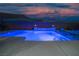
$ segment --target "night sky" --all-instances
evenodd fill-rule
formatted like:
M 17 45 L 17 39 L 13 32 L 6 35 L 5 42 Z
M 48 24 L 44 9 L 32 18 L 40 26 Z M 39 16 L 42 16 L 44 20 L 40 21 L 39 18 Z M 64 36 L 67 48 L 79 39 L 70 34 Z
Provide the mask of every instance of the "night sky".
M 70 19 L 65 19 L 68 21 L 79 21 L 79 3 L 27 3 L 21 4 L 23 3 L 19 4 L 21 3 L 15 3 L 17 4 L 13 3 L 12 4 L 10 3 L 8 4 L 0 4 L 0 12 L 4 12 L 16 14 L 24 14 L 26 16 L 38 18 L 49 18 L 47 19 L 52 18 L 55 16 L 59 16 L 63 18 L 65 21 L 64 17 L 70 17 L 73 19 L 68 20 Z M 76 19 L 75 20 L 75 18 L 76 18 Z

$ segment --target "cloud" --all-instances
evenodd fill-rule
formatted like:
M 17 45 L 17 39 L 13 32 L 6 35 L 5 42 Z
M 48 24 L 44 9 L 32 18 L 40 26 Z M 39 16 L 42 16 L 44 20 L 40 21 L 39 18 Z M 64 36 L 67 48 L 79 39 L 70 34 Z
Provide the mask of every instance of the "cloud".
M 36 7 L 32 6 L 34 7 L 26 7 L 22 9 L 23 14 L 28 15 L 34 15 L 40 17 L 50 16 L 50 15 L 53 16 L 55 14 L 57 14 L 61 16 L 72 16 L 79 15 L 79 10 L 72 9 L 68 8 L 55 8 L 43 7 Z M 51 15 L 51 14 L 52 14 L 53 15 Z
M 58 13 L 62 16 L 70 16 L 79 15 L 79 11 L 78 11 L 74 9 L 64 8 L 60 8 L 62 9 L 58 9 Z
M 70 6 L 70 8 L 79 8 L 79 3 L 67 3 L 65 4 Z
M 27 15 L 34 15 L 43 14 L 54 13 L 56 11 L 54 9 L 46 7 L 25 7 L 27 8 L 23 9 L 23 13 Z

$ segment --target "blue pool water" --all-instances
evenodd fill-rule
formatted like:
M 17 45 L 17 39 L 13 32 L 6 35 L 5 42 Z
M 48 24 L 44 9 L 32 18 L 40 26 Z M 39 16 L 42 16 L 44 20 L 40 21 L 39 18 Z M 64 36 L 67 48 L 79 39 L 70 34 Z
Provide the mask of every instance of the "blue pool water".
M 69 40 L 67 41 L 71 40 L 71 39 L 63 35 L 61 35 L 61 34 L 54 31 L 48 31 L 50 30 L 46 31 L 42 30 L 41 31 L 35 30 L 16 30 L 12 31 L 3 33 L 0 33 L 0 37 L 24 37 L 26 39 L 24 40 L 31 41 L 66 41 Z

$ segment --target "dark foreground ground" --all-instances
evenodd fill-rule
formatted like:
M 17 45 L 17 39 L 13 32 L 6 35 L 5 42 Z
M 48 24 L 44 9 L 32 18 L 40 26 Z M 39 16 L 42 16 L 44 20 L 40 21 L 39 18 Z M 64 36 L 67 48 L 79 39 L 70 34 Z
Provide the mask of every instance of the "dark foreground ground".
M 75 40 L 71 41 L 27 41 L 23 40 L 26 38 L 22 37 L 9 37 L 11 38 L 5 37 L 7 38 L 0 38 L 0 55 L 3 56 L 79 56 L 79 41 L 76 40 L 75 42 Z

